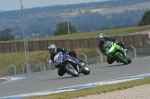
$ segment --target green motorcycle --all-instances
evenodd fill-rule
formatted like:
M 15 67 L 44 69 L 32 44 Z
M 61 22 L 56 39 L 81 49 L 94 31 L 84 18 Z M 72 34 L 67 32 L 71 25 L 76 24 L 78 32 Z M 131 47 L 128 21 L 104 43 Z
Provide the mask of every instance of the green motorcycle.
M 118 62 L 124 63 L 126 65 L 131 63 L 132 61 L 129 57 L 128 53 L 120 46 L 117 44 L 111 41 L 105 41 L 104 46 L 103 46 L 107 56 L 117 61 Z

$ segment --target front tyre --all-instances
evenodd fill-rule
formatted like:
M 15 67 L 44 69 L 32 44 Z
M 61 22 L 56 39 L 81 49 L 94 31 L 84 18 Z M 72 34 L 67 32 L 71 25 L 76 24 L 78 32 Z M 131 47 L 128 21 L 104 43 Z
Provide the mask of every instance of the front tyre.
M 129 62 L 125 59 L 119 54 L 117 56 L 116 54 L 116 59 L 125 64 L 126 66 L 128 63 Z
M 89 75 L 90 73 L 90 69 L 88 67 L 84 67 L 82 71 L 83 74 L 85 75 Z
M 132 61 L 129 57 L 129 53 L 127 52 L 126 51 L 127 55 L 128 58 L 127 59 L 129 65 Z
M 127 59 L 127 60 L 129 64 L 133 61 L 131 59 Z
M 70 64 L 66 64 L 64 67 L 64 69 L 66 72 L 74 77 L 78 77 L 79 75 L 76 69 Z

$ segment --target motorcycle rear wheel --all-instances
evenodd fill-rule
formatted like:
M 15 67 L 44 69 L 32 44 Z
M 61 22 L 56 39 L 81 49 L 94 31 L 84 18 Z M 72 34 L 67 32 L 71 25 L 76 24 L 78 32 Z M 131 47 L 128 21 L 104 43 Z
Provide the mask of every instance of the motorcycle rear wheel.
M 79 75 L 77 70 L 70 64 L 66 64 L 64 67 L 64 69 L 66 72 L 74 77 L 78 77 Z

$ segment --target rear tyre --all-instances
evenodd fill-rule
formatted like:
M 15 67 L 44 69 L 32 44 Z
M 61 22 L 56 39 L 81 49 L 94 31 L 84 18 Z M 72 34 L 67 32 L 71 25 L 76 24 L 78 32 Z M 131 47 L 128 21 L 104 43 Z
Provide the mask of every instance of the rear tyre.
M 70 64 L 66 64 L 64 67 L 64 69 L 66 72 L 74 77 L 78 77 L 79 75 L 77 70 Z
M 120 55 L 119 53 L 116 57 L 118 61 L 119 59 L 120 61 L 120 62 L 124 63 L 126 66 L 128 63 L 128 61 L 121 56 Z

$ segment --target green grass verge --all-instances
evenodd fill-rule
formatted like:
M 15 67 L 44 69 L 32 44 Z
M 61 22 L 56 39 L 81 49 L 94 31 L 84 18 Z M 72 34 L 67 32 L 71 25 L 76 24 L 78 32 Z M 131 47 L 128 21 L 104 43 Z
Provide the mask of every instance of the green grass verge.
M 20 70 L 18 69 L 19 67 L 21 72 L 22 70 L 21 71 L 22 65 L 26 66 L 24 63 L 25 59 L 26 61 L 25 57 L 25 53 L 23 52 L 9 52 L 5 53 L 0 53 L 1 54 L 0 57 L 0 76 L 6 76 L 12 74 L 13 74 L 13 67 L 10 65 L 12 64 L 16 66 L 17 70 Z M 36 68 L 36 65 L 40 65 L 39 64 L 36 60 L 36 58 L 40 59 L 44 64 L 45 58 L 49 58 L 49 52 L 47 51 L 35 51 L 33 52 L 29 52 L 30 58 L 30 62 L 32 66 L 33 64 Z
M 91 95 L 104 93 L 113 91 L 126 89 L 129 88 L 136 86 L 142 85 L 145 84 L 150 84 L 150 78 L 146 78 L 144 79 L 143 79 L 131 81 L 120 83 L 112 84 L 98 87 L 86 89 L 75 91 L 65 92 L 54 94 L 53 94 L 42 96 L 30 98 L 25 98 L 28 99 L 69 99 L 73 98 L 84 97 L 88 95 Z
M 150 30 L 150 25 L 147 26 L 140 26 L 134 27 L 122 28 L 116 29 L 104 30 L 96 31 L 88 32 L 84 32 L 76 33 L 68 35 L 67 34 L 65 35 L 51 36 L 39 38 L 36 38 L 28 39 L 28 41 L 45 40 L 55 40 L 70 39 L 75 39 L 90 38 L 94 38 L 99 37 L 97 36 L 101 33 L 103 33 L 108 36 L 114 36 L 126 34 L 130 34 L 136 32 L 138 32 L 146 30 Z M 20 41 L 24 41 L 22 40 L 15 40 L 12 42 Z M 10 42 L 12 41 L 7 41 Z
M 105 35 L 110 36 L 110 35 L 113 36 L 125 34 L 128 34 L 141 31 L 145 30 L 149 30 L 150 29 L 150 25 L 146 26 L 132 27 L 125 28 L 115 29 L 105 30 L 97 31 L 87 32 L 82 33 L 77 33 L 69 35 L 65 35 L 55 36 L 46 37 L 40 38 L 36 38 L 37 41 L 37 39 L 40 40 L 54 40 L 67 39 L 71 39 L 86 38 L 92 38 L 99 37 L 97 36 L 101 33 L 105 33 Z M 29 39 L 32 40 L 36 40 L 34 39 Z M 85 33 L 86 33 L 86 37 L 85 34 Z
M 6 79 L 0 78 L 0 83 L 7 81 Z

